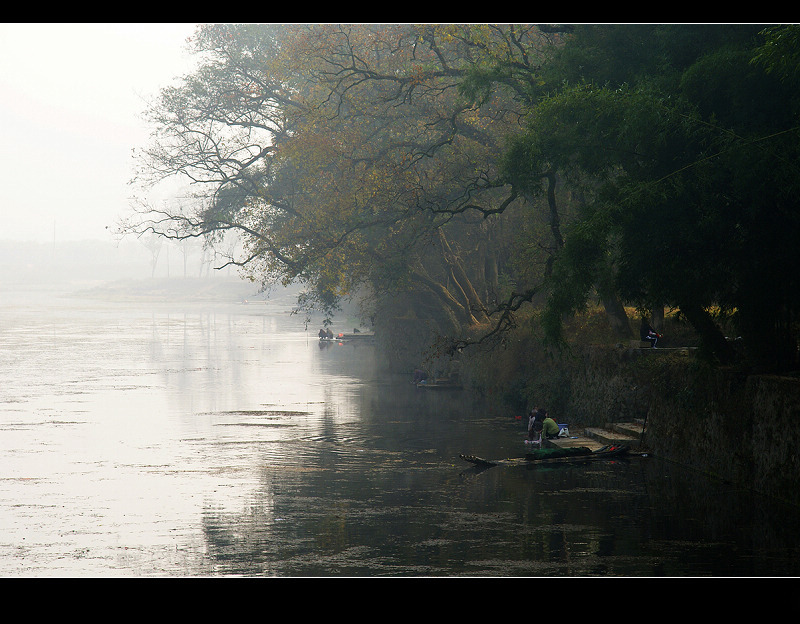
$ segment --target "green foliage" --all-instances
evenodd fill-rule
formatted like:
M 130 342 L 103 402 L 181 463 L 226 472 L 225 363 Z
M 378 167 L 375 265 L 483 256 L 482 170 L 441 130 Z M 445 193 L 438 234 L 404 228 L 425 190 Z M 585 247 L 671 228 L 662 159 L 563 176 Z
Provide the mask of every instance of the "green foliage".
M 562 317 L 582 311 L 604 274 L 612 273 L 614 288 L 624 300 L 637 305 L 669 305 L 683 309 L 715 356 L 726 361 L 733 354 L 706 310 L 715 305 L 736 312 L 738 327 L 756 361 L 783 369 L 798 366 L 799 279 L 778 267 L 799 266 L 798 246 L 792 243 L 800 234 L 797 151 L 800 147 L 795 115 L 799 94 L 791 82 L 778 80 L 761 66 L 783 69 L 772 49 L 756 51 L 753 27 L 710 28 L 587 26 L 578 29 L 551 69 L 569 79 L 546 98 L 533 103 L 526 132 L 512 139 L 503 169 L 510 181 L 531 192 L 540 191 L 542 171 L 555 168 L 569 184 L 589 194 L 577 220 L 565 229 L 565 242 L 553 268 L 545 327 L 551 336 L 560 337 Z M 781 50 L 791 49 L 791 32 L 782 31 Z M 772 31 L 770 41 L 777 46 L 778 32 Z
M 782 82 L 786 82 L 796 86 L 800 75 L 799 71 L 800 67 L 800 25 L 792 24 L 768 28 L 763 31 L 764 39 L 763 44 L 754 51 L 752 62 L 763 68 L 766 73 L 776 75 Z

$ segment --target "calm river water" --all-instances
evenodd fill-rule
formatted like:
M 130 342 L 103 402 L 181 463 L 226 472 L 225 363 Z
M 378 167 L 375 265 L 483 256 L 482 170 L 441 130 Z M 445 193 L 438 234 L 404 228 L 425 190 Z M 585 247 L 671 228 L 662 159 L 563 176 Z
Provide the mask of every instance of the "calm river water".
M 289 304 L 115 303 L 4 289 L 0 310 L 0 572 L 5 577 L 386 576 L 789 576 L 800 574 L 800 512 L 655 458 L 550 467 L 497 467 L 481 471 L 459 460 L 461 451 L 492 458 L 519 455 L 524 425 L 511 414 L 496 413 L 465 394 L 416 390 L 406 378 L 383 373 L 372 346 L 355 343 L 320 345 L 313 325 L 306 330 L 299 318 L 288 314 Z

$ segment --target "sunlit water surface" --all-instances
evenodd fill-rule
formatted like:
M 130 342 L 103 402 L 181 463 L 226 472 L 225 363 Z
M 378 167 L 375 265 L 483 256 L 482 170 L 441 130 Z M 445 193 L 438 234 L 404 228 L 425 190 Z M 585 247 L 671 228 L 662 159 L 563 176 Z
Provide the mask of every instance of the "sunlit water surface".
M 659 576 L 746 576 L 795 575 L 800 572 L 799 511 L 654 458 L 552 467 L 499 467 L 480 471 L 458 459 L 460 452 L 500 458 L 519 454 L 524 426 L 512 414 L 497 412 L 463 393 L 423 391 L 383 371 L 373 347 L 357 342 L 320 346 L 314 326 L 306 329 L 285 300 L 265 304 L 113 303 L 6 289 L 0 307 L 0 569 L 2 576 Z

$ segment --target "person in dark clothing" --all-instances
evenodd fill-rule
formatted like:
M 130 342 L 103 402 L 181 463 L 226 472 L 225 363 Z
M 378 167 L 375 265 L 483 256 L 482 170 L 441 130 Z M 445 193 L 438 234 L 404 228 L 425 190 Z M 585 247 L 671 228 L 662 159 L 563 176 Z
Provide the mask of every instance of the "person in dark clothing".
M 651 344 L 651 348 L 655 348 L 659 338 L 663 337 L 656 332 L 649 324 L 643 316 L 641 320 L 640 333 L 640 339 L 643 341 L 649 341 Z
M 535 429 L 535 424 L 543 419 L 539 416 L 539 408 L 535 406 L 531 411 L 529 415 L 528 428 L 528 439 L 533 440 L 539 437 Z
M 549 418 L 547 410 L 541 407 L 536 407 L 531 412 L 529 418 L 528 436 L 530 440 L 541 439 L 544 421 Z

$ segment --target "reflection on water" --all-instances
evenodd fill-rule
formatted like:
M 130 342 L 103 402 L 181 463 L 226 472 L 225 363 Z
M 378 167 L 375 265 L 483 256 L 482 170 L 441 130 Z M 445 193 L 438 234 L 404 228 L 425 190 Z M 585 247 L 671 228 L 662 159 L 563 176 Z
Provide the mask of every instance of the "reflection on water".
M 371 346 L 353 342 L 320 348 L 314 327 L 308 330 L 281 305 L 135 305 L 7 295 L 0 309 L 0 532 L 0 568 L 5 576 L 138 576 L 255 575 L 293 576 L 590 575 L 675 576 L 698 575 L 796 575 L 800 570 L 796 511 L 654 458 L 552 467 L 499 467 L 481 471 L 458 460 L 460 451 L 494 458 L 517 455 L 522 434 L 519 422 L 460 393 L 421 390 L 382 371 Z

